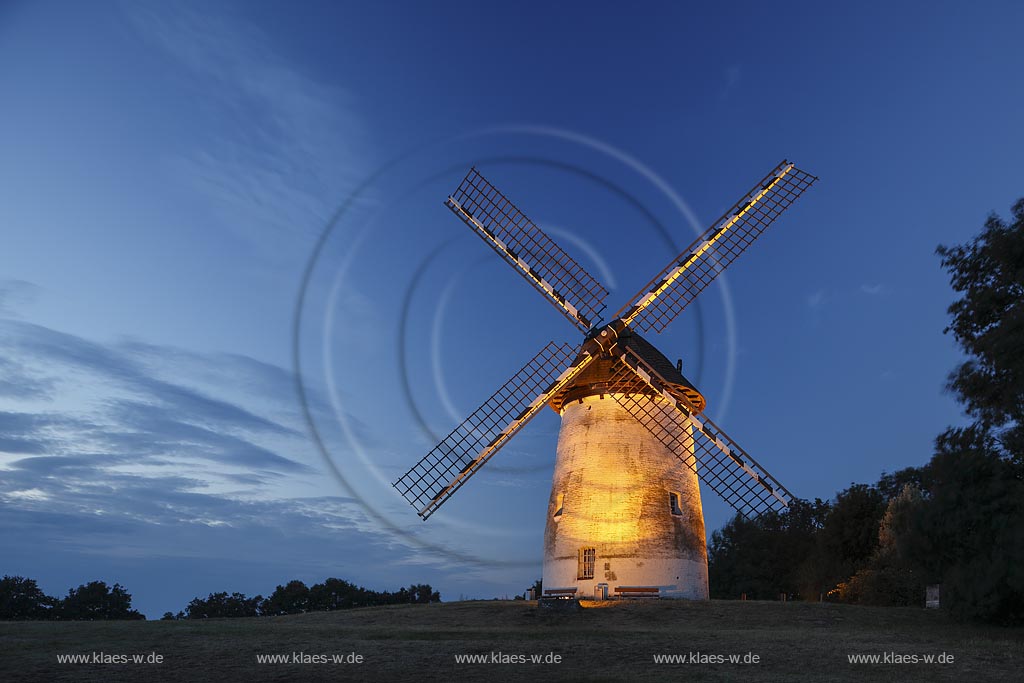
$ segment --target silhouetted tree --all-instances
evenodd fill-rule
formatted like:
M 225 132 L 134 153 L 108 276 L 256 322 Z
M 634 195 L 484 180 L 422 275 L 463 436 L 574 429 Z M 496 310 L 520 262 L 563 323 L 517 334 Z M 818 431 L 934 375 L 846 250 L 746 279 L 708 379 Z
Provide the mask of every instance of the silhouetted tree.
M 875 552 L 878 545 L 878 529 L 886 507 L 886 499 L 876 487 L 864 484 L 853 484 L 846 489 L 838 493 L 817 537 L 814 563 L 818 571 L 818 582 L 826 593 L 829 588 L 848 581 L 860 568 L 865 567 Z
M 879 527 L 878 546 L 867 566 L 859 570 L 843 587 L 841 596 L 844 601 L 883 606 L 923 606 L 926 582 L 926 576 L 907 551 L 907 544 L 913 533 L 913 526 L 920 515 L 923 501 L 920 489 L 913 483 L 906 483 L 901 492 L 890 500 Z
M 781 593 L 800 595 L 807 591 L 800 571 L 815 551 L 815 536 L 821 528 L 830 508 L 829 504 L 818 499 L 813 502 L 798 500 L 793 501 L 786 512 L 769 511 L 755 519 L 747 519 L 738 514 L 721 529 L 714 532 L 708 549 L 709 561 L 709 583 L 712 597 L 736 598 L 745 593 L 751 599 L 774 599 Z M 815 595 L 818 588 L 811 588 Z
M 260 596 L 249 598 L 240 593 L 212 593 L 206 599 L 196 598 L 189 603 L 186 613 L 170 618 L 191 618 L 237 617 L 293 614 L 308 611 L 329 611 L 359 607 L 380 605 L 441 602 L 440 594 L 428 584 L 415 584 L 394 592 L 369 590 L 341 579 L 329 578 L 308 588 L 302 581 L 294 580 L 283 586 L 279 585 L 269 598 L 264 599 Z
M 920 467 L 910 467 L 891 473 L 883 473 L 876 485 L 876 487 L 887 503 L 900 496 L 908 485 L 915 487 L 919 492 L 924 490 L 927 477 L 927 466 Z
M 56 608 L 57 618 L 65 620 L 95 620 L 146 619 L 143 615 L 131 607 L 132 596 L 117 582 L 110 588 L 104 581 L 94 581 L 69 590 L 67 596 L 60 601 Z
M 956 617 L 1009 624 L 1024 623 L 1024 478 L 1017 462 L 1002 457 L 999 450 L 976 428 L 949 430 L 937 440 L 937 452 L 929 466 L 928 494 L 923 501 L 908 534 L 900 539 L 901 548 L 924 572 L 929 582 L 942 584 L 942 605 Z
M 51 618 L 56 600 L 44 594 L 35 580 L 19 576 L 5 576 L 0 581 L 0 620 L 41 620 Z
M 360 604 L 361 596 L 364 590 L 347 581 L 335 578 L 328 578 L 323 583 L 315 584 L 309 589 L 309 610 L 325 610 L 330 611 L 350 608 Z
M 947 309 L 953 319 L 945 331 L 951 333 L 969 358 L 950 375 L 948 385 L 975 420 L 974 428 L 986 437 L 1000 454 L 1013 460 L 1019 465 L 1024 463 L 1024 197 L 1012 206 L 1013 222 L 1007 223 L 994 214 L 990 215 L 981 234 L 968 244 L 951 247 L 939 246 L 937 250 L 943 266 L 949 273 L 953 289 L 963 295 Z
M 225 618 L 258 616 L 260 606 L 263 601 L 262 596 L 248 597 L 244 594 L 236 592 L 229 594 L 224 592 L 210 594 L 206 599 L 196 598 L 191 601 L 186 609 L 186 617 L 190 619 L 205 618 Z
M 440 602 L 440 594 L 432 589 L 429 584 L 415 584 L 410 586 L 407 592 L 409 597 L 408 602 L 419 604 L 427 604 L 435 602 Z
M 279 615 L 303 613 L 310 609 L 310 590 L 302 581 L 294 580 L 283 586 L 278 585 L 275 590 L 263 603 L 260 610 L 263 615 Z
M 951 333 L 969 358 L 950 375 L 948 386 L 975 421 L 967 428 L 950 428 L 936 440 L 936 453 L 929 465 L 924 487 L 927 492 L 912 529 L 904 538 L 907 553 L 926 573 L 929 579 L 943 584 L 942 604 L 956 616 L 1005 623 L 1024 623 L 1024 198 L 1014 203 L 1012 223 L 991 214 L 979 236 L 967 244 L 936 249 L 959 297 L 948 309 L 952 319 L 945 331 Z

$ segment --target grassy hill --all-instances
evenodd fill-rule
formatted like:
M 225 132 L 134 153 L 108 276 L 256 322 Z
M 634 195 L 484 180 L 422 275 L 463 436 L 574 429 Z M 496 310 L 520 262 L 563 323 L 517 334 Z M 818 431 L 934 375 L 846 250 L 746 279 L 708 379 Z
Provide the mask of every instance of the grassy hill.
M 192 681 L 199 680 L 393 680 L 422 681 L 523 680 L 660 681 L 671 680 L 844 681 L 876 680 L 971 681 L 1019 680 L 1024 667 L 1024 630 L 958 625 L 934 611 L 796 603 L 655 601 L 599 604 L 581 611 L 558 613 L 538 609 L 534 603 L 497 601 L 382 607 L 271 618 L 166 622 L 0 622 L 0 681 L 37 680 L 111 681 L 118 680 Z M 954 655 L 953 663 L 903 663 L 849 664 L 847 654 Z M 58 654 L 105 655 L 159 654 L 163 663 L 57 663 Z M 306 655 L 362 655 L 362 663 L 257 663 L 257 655 L 292 655 L 300 652 Z M 505 663 L 456 663 L 456 654 L 495 657 Z M 656 664 L 655 655 L 691 655 L 697 662 Z M 531 663 L 530 655 L 560 655 L 561 663 Z M 728 655 L 758 655 L 759 663 L 729 663 Z M 523 654 L 528 663 L 510 663 Z

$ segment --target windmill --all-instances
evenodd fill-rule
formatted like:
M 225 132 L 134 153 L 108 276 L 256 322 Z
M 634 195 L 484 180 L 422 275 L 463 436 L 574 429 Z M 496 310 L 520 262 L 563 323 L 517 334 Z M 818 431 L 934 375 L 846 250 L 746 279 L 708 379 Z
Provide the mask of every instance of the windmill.
M 445 204 L 585 335 L 581 346 L 551 342 L 421 460 L 393 484 L 425 521 L 547 405 L 562 417 L 546 525 L 543 582 L 547 596 L 654 596 L 699 599 L 708 598 L 706 542 L 699 481 L 747 518 L 788 507 L 792 494 L 704 414 L 705 398 L 662 353 L 639 334 L 661 331 L 817 179 L 783 160 L 604 324 L 599 320 L 608 291 L 473 168 Z

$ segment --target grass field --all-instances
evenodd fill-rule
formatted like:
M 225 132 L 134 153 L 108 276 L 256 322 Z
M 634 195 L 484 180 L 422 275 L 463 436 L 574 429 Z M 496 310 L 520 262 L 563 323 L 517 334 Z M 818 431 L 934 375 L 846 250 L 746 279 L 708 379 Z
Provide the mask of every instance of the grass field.
M 193 681 L 202 680 L 348 680 L 421 681 L 524 680 L 655 681 L 678 680 L 717 681 L 747 680 L 766 681 L 1024 681 L 1024 631 L 953 624 L 941 613 L 919 609 L 888 609 L 812 603 L 643 601 L 607 603 L 574 612 L 539 610 L 535 603 L 494 601 L 384 607 L 270 618 L 166 622 L 0 622 L 0 681 L 40 680 L 110 681 L 115 680 Z M 953 663 L 849 664 L 847 654 L 953 655 Z M 308 655 L 362 655 L 362 663 L 258 664 L 256 655 L 279 654 L 290 657 L 299 651 Z M 58 663 L 57 654 L 95 654 L 109 655 L 159 654 L 163 663 Z M 455 655 L 491 655 L 560 655 L 561 663 L 456 663 Z M 655 654 L 705 655 L 704 662 L 656 664 Z M 706 656 L 757 655 L 758 663 L 713 663 Z

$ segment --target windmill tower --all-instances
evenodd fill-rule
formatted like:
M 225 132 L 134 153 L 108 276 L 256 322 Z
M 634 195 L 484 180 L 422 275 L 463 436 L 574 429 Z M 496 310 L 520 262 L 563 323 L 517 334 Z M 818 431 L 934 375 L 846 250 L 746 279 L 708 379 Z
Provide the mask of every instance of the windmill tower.
M 426 520 L 547 404 L 562 418 L 544 539 L 543 585 L 547 596 L 652 596 L 700 599 L 708 598 L 706 543 L 699 480 L 746 517 L 789 506 L 791 494 L 704 414 L 705 398 L 640 332 L 660 332 L 817 179 L 783 160 L 702 235 L 673 260 L 605 324 L 598 323 L 608 291 L 591 276 L 473 168 L 445 204 L 584 334 L 582 346 L 549 343 L 477 410 L 393 484 Z

